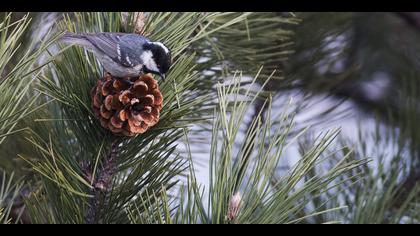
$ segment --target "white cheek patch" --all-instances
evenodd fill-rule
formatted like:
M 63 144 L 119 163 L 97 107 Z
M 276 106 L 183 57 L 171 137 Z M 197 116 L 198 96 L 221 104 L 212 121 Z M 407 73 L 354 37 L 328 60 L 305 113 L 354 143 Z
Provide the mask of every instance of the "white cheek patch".
M 155 62 L 153 59 L 153 55 L 151 51 L 146 51 L 142 54 L 141 58 L 144 64 L 149 70 L 157 72 L 159 71 Z

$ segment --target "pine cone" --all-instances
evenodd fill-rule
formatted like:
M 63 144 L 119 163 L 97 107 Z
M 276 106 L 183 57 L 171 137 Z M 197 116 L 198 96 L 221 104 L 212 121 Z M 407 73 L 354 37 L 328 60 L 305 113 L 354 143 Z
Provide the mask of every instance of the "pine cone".
M 162 108 L 163 98 L 156 80 L 155 81 L 151 74 L 146 74 L 139 77 L 129 78 L 118 78 L 108 74 L 103 78 L 99 79 L 96 86 L 92 90 L 91 94 L 93 102 L 93 111 L 103 127 L 110 130 L 113 134 L 128 136 L 132 136 L 143 133 L 156 124 L 159 120 L 160 112 Z

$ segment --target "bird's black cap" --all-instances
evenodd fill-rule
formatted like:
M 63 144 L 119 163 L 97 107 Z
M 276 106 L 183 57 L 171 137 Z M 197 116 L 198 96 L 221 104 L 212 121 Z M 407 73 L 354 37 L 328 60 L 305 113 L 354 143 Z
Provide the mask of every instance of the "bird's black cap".
M 172 60 L 171 56 L 171 52 L 166 46 L 161 43 L 153 42 L 144 45 L 144 50 L 149 50 L 152 52 L 154 61 L 155 61 L 157 66 L 159 70 L 159 74 L 165 74 L 169 71 L 171 64 Z

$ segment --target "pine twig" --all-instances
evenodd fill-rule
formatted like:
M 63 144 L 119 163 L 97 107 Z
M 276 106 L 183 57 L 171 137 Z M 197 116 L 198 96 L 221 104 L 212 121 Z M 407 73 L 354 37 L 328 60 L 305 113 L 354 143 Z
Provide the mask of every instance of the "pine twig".
M 98 170 L 98 178 L 93 183 L 93 193 L 94 197 L 91 199 L 86 217 L 86 224 L 94 224 L 98 223 L 98 217 L 100 209 L 101 202 L 101 198 L 108 193 L 112 183 L 112 179 L 116 169 L 117 149 L 119 144 L 118 140 L 114 140 L 111 145 L 111 149 L 109 153 L 106 157 L 103 164 L 102 168 Z M 88 176 L 95 177 L 90 174 L 86 175 Z

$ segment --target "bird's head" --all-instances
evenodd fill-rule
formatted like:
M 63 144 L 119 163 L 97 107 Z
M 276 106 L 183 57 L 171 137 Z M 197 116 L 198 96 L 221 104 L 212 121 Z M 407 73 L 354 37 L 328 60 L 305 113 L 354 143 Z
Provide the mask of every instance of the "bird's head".
M 143 71 L 146 73 L 151 73 L 159 75 L 164 79 L 166 74 L 169 70 L 172 62 L 171 51 L 163 44 L 159 42 L 151 42 L 144 45 L 143 50 L 144 48 L 144 56 L 143 60 L 144 62 L 144 66 Z

